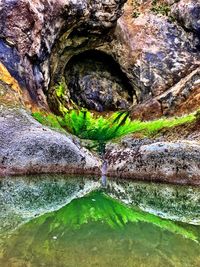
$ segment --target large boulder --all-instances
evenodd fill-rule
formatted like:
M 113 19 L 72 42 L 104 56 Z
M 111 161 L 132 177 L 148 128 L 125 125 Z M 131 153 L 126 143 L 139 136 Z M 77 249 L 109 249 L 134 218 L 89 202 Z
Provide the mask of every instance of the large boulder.
M 171 115 L 179 110 L 180 105 L 184 105 L 188 98 L 196 98 L 196 90 L 200 88 L 199 75 L 196 71 L 195 77 L 191 75 L 200 65 L 200 57 L 199 48 L 200 42 L 198 33 L 199 13 L 198 14 L 199 5 L 198 1 L 193 1 L 183 0 L 176 3 L 178 1 L 128 1 L 123 15 L 119 20 L 114 35 L 113 41 L 107 45 L 104 49 L 110 52 L 118 62 L 132 84 L 136 99 L 133 103 L 133 109 L 132 117 L 137 118 L 150 119 L 164 115 Z M 187 87 L 184 97 L 182 93 L 183 86 L 182 86 L 181 81 L 188 76 L 187 83 Z M 178 84 L 182 87 L 178 89 L 179 93 L 172 100 L 171 91 L 173 96 L 177 93 L 177 87 L 175 87 L 176 92 L 173 92 L 174 85 Z M 192 105 L 192 110 L 198 108 L 198 104 Z M 182 114 L 187 112 L 189 109 L 182 109 Z M 162 97 L 160 97 L 165 94 L 164 103 Z M 183 17 L 184 24 L 180 22 Z M 177 105 L 173 105 L 175 101 Z M 165 103 L 168 102 L 168 107 Z
M 27 111 L 21 108 L 6 108 L 2 104 L 0 107 L 0 176 L 21 174 L 48 173 L 69 173 L 74 174 L 83 173 L 81 174 L 99 173 L 101 162 L 92 153 L 81 147 L 78 141 L 70 135 L 66 136 L 66 134 L 54 131 L 46 127 L 44 127 L 33 119 L 27 112 Z
M 115 176 L 123 178 L 135 179 L 179 184 L 191 184 L 200 185 L 200 146 L 199 142 L 182 140 L 183 141 L 171 142 L 158 142 L 150 140 L 141 141 L 137 142 L 130 139 L 127 146 L 113 144 L 108 146 L 106 157 L 108 164 L 108 175 L 115 177 Z

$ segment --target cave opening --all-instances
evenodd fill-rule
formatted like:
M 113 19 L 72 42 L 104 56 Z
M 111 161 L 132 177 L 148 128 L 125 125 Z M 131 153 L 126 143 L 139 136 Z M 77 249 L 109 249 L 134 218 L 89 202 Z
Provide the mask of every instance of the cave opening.
M 113 58 L 113 57 L 103 52 L 95 50 L 88 50 L 72 57 L 67 64 L 65 70 L 65 74 L 64 74 L 67 87 L 69 91 L 70 97 L 78 106 L 86 108 L 90 110 L 94 110 L 100 112 L 107 111 L 126 110 L 130 108 L 133 103 L 134 99 L 134 88 L 130 83 L 125 73 L 121 70 L 120 66 Z

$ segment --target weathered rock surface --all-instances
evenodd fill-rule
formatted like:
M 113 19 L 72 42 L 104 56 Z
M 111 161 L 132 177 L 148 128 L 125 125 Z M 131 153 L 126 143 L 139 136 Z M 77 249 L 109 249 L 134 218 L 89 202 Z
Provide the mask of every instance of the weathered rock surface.
M 158 142 L 151 144 L 141 145 L 143 144 L 132 144 L 132 147 L 111 147 L 106 154 L 106 159 L 108 162 L 108 175 L 126 178 L 162 182 L 184 184 L 200 184 L 200 146 L 199 142 L 180 141 L 175 143 L 165 142 Z
M 164 115 L 168 115 L 168 111 L 172 110 L 176 113 L 180 105 L 184 105 L 188 98 L 192 99 L 195 98 L 193 93 L 199 88 L 199 83 L 194 85 L 192 76 L 187 83 L 189 88 L 186 90 L 184 98 L 180 88 L 180 94 L 175 95 L 172 91 L 173 101 L 172 100 L 171 94 L 166 94 L 164 105 L 159 97 L 169 90 L 173 91 L 173 86 L 189 75 L 200 66 L 199 37 L 197 27 L 199 22 L 198 15 L 199 1 L 193 1 L 183 0 L 176 3 L 171 1 L 169 5 L 165 4 L 170 10 L 168 16 L 164 16 L 159 13 L 159 7 L 164 5 L 162 1 L 157 1 L 156 5 L 151 1 L 128 1 L 124 14 L 118 21 L 117 27 L 114 34 L 115 37 L 105 50 L 110 51 L 118 62 L 125 73 L 133 85 L 137 98 L 137 104 L 134 103 L 133 114 L 134 118 L 140 117 L 141 118 L 150 119 Z M 180 22 L 179 13 L 185 20 L 185 24 L 191 25 L 189 30 Z M 133 17 L 134 11 L 138 11 L 138 17 Z M 187 22 L 187 17 L 190 18 L 191 22 Z M 187 108 L 181 111 L 187 113 Z M 178 14 L 174 14 L 175 9 Z M 184 12 L 188 15 L 184 17 Z
M 172 0 L 154 1 L 128 1 L 123 16 L 119 19 L 116 27 L 117 18 L 121 17 L 124 0 L 79 1 L 69 0 L 50 1 L 44 0 L 30 1 L 26 0 L 0 1 L 0 101 L 1 107 L 0 116 L 0 175 L 43 172 L 92 173 L 98 173 L 101 161 L 92 154 L 79 146 L 78 141 L 74 141 L 72 137 L 54 131 L 42 126 L 33 120 L 24 108 L 31 105 L 37 108 L 41 106 L 48 109 L 47 99 L 52 109 L 58 111 L 58 101 L 62 101 L 63 105 L 70 105 L 71 100 L 83 106 L 100 111 L 122 109 L 131 109 L 133 118 L 152 119 L 166 115 L 182 114 L 190 112 L 199 107 L 200 92 L 200 70 L 199 1 L 189 0 L 176 1 Z M 180 134 L 175 142 L 167 142 L 171 138 L 166 135 L 160 140 L 132 141 L 125 144 L 108 146 L 106 157 L 109 163 L 108 174 L 121 177 L 178 183 L 199 184 L 200 177 L 199 162 L 200 157 L 199 128 L 195 124 L 194 135 L 188 131 L 186 139 L 191 141 L 181 140 Z M 62 84 L 64 92 L 61 99 L 57 99 L 56 90 L 57 86 Z M 167 5 L 166 14 L 160 14 L 159 4 Z M 82 58 L 85 52 L 88 58 Z M 94 57 L 94 53 L 98 53 L 98 58 Z M 105 61 L 109 57 L 110 65 Z
M 75 29 L 83 30 L 90 34 L 100 35 L 108 31 L 115 25 L 117 20 L 121 14 L 121 8 L 125 0 L 97 1 L 90 1 L 86 0 L 82 1 L 64 0 L 55 1 L 39 0 L 34 1 L 22 0 L 6 1 L 0 0 L 0 60 L 6 66 L 10 72 L 20 83 L 21 87 L 28 89 L 31 98 L 37 103 L 45 105 L 46 101 L 42 90 L 48 86 L 50 77 L 49 66 L 49 60 L 52 49 L 56 42 L 60 43 L 62 39 L 66 40 L 69 34 Z M 59 61 L 63 52 L 62 49 L 56 51 L 57 62 Z
M 91 110 L 96 110 L 100 112 L 108 110 L 118 110 L 122 109 L 125 110 L 129 109 L 132 104 L 132 86 L 127 82 L 127 78 L 113 59 L 105 54 L 94 50 L 81 54 L 76 57 L 68 64 L 65 75 L 67 81 L 68 88 L 70 92 L 70 99 L 71 99 L 80 106 L 85 107 Z
M 153 119 L 163 116 L 169 116 L 186 114 L 195 111 L 199 108 L 200 94 L 200 68 L 197 68 L 192 72 L 184 78 L 182 79 L 176 84 L 162 94 L 139 105 L 132 109 L 132 115 L 131 113 L 132 118 Z
M 172 14 L 175 16 L 179 23 L 181 23 L 186 29 L 196 33 L 200 36 L 200 1 L 198 0 L 180 0 L 172 6 Z
M 199 12 L 199 1 L 189 0 L 173 1 L 169 0 L 161 1 L 146 1 L 128 0 L 126 5 L 124 14 L 118 21 L 116 29 L 114 28 L 118 19 L 122 13 L 122 8 L 125 0 L 117 1 L 73 1 L 69 0 L 50 2 L 45 0 L 29 1 L 14 0 L 0 3 L 1 12 L 0 17 L 0 60 L 7 67 L 9 71 L 18 81 L 23 89 L 27 88 L 32 100 L 44 107 L 49 107 L 44 93 L 48 95 L 48 101 L 51 108 L 57 109 L 58 101 L 55 91 L 56 86 L 63 83 L 65 95 L 61 102 L 70 107 L 71 98 L 76 100 L 79 104 L 98 111 L 107 110 L 126 109 L 133 106 L 132 117 L 150 119 L 164 115 L 170 115 L 174 112 L 188 113 L 188 106 L 198 108 L 197 100 L 199 96 L 199 84 L 197 74 L 195 84 L 191 74 L 200 67 Z M 119 82 L 113 82 L 113 73 L 105 69 L 107 64 L 101 66 L 95 74 L 87 69 L 88 64 L 82 64 L 82 68 L 86 70 L 83 76 L 78 69 L 78 76 L 72 73 L 69 63 L 87 51 L 89 60 L 94 58 L 92 53 L 94 49 L 104 53 L 104 58 L 109 55 L 114 64 L 118 64 L 125 78 Z M 187 79 L 187 89 L 176 88 L 181 84 L 183 79 Z M 73 92 L 81 90 L 80 97 L 72 96 Z M 165 15 L 161 12 L 162 8 L 168 10 Z M 130 85 L 127 93 L 126 84 Z
M 107 150 L 106 155 L 106 159 L 108 162 L 108 175 L 126 178 L 162 182 L 182 184 L 193 184 L 200 185 L 200 146 L 199 142 L 182 141 L 170 143 L 171 142 L 157 142 L 153 143 L 149 140 L 146 140 L 146 144 L 141 141 L 129 140 L 126 146 L 110 145 Z
M 39 124 L 23 109 L 6 109 L 1 104 L 0 109 L 0 176 L 22 174 L 63 172 L 68 173 L 94 173 L 99 173 L 99 168 L 101 164 L 100 160 L 98 159 L 91 153 L 85 149 L 80 147 L 79 143 L 70 136 L 51 130 Z

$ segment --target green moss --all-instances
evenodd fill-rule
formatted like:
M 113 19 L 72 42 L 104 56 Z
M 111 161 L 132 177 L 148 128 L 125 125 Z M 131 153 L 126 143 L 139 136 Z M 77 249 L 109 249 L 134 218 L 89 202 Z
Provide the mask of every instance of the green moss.
M 140 4 L 138 0 L 133 0 L 131 4 L 133 8 L 132 17 L 135 18 L 139 17 L 140 15 Z
M 157 0 L 153 0 L 152 2 L 152 6 L 151 11 L 155 13 L 155 14 L 159 14 L 164 16 L 168 16 L 171 10 L 170 6 L 168 4 L 164 3 L 159 3 L 159 1 Z
M 63 84 L 60 82 L 55 88 L 56 95 L 59 97 L 64 97 L 65 93 L 65 89 Z
M 32 116 L 39 122 L 43 125 L 56 129 L 63 130 L 63 129 L 58 120 L 58 117 L 51 113 L 39 112 L 36 112 L 32 113 Z

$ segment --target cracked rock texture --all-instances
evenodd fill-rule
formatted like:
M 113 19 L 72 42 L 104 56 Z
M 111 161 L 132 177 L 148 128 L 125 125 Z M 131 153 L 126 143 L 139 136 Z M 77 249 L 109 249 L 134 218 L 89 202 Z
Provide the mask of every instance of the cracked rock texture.
M 73 66 L 68 63 L 76 57 L 87 51 L 89 59 L 94 57 L 90 51 L 95 50 L 110 56 L 119 67 L 125 76 L 126 84 L 130 85 L 129 95 L 125 91 L 126 86 L 113 83 L 112 73 L 108 73 L 106 80 L 102 82 L 101 78 L 90 73 L 84 73 L 87 79 L 83 79 L 80 73 L 76 75 L 76 83 L 84 99 L 78 99 L 76 104 L 84 105 L 97 111 L 123 109 L 131 109 L 133 118 L 152 119 L 164 115 L 168 116 L 179 113 L 183 114 L 198 108 L 200 81 L 199 73 L 200 61 L 199 13 L 200 1 L 184 0 L 176 1 L 166 0 L 150 1 L 128 0 L 122 13 L 125 0 L 99 1 L 75 1 L 69 0 L 49 1 L 45 0 L 29 1 L 17 0 L 13 1 L 0 1 L 0 60 L 8 70 L 18 81 L 24 92 L 29 91 L 29 101 L 48 109 L 48 103 L 54 112 L 58 105 L 58 100 L 54 89 L 62 82 L 65 94 L 61 102 L 70 107 L 71 101 L 70 87 L 65 78 Z M 161 15 L 160 6 L 164 6 L 168 11 Z M 104 78 L 104 66 L 102 66 L 100 72 Z M 93 85 L 97 88 L 94 92 L 90 89 Z M 81 66 L 87 70 L 87 62 Z
M 153 119 L 165 115 L 171 115 L 179 112 L 180 105 L 183 114 L 196 109 L 198 106 L 195 99 L 199 97 L 200 82 L 198 69 L 200 65 L 200 36 L 198 31 L 199 19 L 199 1 L 191 1 L 187 0 L 175 1 L 157 1 L 156 5 L 151 1 L 128 1 L 125 7 L 125 11 L 122 17 L 118 21 L 113 40 L 105 50 L 110 50 L 110 52 L 119 63 L 133 85 L 136 95 L 137 103 L 133 103 L 132 118 Z M 160 4 L 170 9 L 167 15 L 160 15 L 159 10 Z M 190 104 L 194 98 L 194 102 L 188 107 L 188 98 L 190 102 Z M 136 17 L 133 16 L 135 10 L 138 13 Z M 192 74 L 196 73 L 195 78 Z M 185 111 L 183 107 L 185 104 Z

